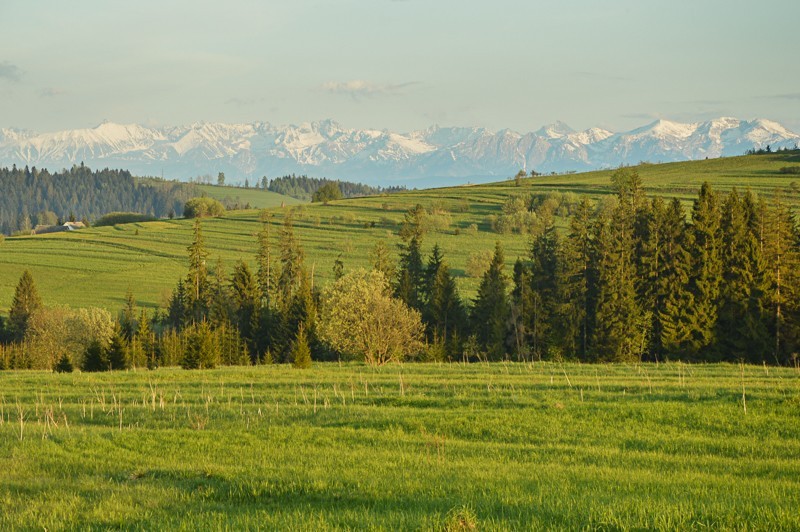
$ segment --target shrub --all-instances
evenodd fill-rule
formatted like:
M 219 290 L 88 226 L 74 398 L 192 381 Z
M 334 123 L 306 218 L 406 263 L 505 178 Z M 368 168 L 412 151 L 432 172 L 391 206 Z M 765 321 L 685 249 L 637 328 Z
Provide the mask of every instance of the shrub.
M 54 372 L 61 373 L 71 373 L 75 370 L 71 360 L 69 356 L 66 352 L 62 352 L 62 354 L 55 366 L 53 367 Z
M 218 200 L 208 197 L 196 197 L 187 201 L 184 207 L 184 218 L 219 217 L 225 213 L 225 208 Z
M 778 171 L 782 174 L 795 175 L 800 175 L 800 166 L 790 166 L 788 167 L 783 167 Z
M 111 226 L 118 224 L 134 223 L 152 221 L 158 219 L 149 215 L 131 212 L 111 212 L 101 217 L 93 223 L 94 227 Z
M 492 260 L 493 254 L 491 250 L 486 249 L 474 252 L 470 254 L 467 260 L 465 271 L 470 277 L 479 278 L 487 271 Z

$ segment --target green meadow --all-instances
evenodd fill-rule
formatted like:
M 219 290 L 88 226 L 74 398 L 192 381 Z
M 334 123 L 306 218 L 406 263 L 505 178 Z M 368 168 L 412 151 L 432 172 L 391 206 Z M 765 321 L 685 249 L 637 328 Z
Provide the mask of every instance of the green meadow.
M 528 253 L 529 237 L 518 234 L 500 234 L 492 230 L 488 217 L 500 214 L 504 202 L 511 196 L 556 192 L 588 195 L 599 202 L 612 192 L 610 181 L 612 170 L 589 173 L 525 178 L 518 186 L 512 179 L 492 184 L 422 190 L 345 200 L 323 204 L 301 204 L 271 192 L 225 187 L 204 186 L 205 191 L 216 198 L 238 193 L 253 206 L 270 208 L 273 243 L 287 213 L 292 212 L 296 231 L 305 250 L 307 267 L 313 271 L 315 283 L 324 284 L 333 278 L 332 267 L 338 256 L 347 268 L 369 265 L 369 252 L 379 240 L 394 249 L 400 242 L 397 232 L 405 212 L 418 203 L 442 212 L 438 228 L 424 237 L 423 250 L 427 255 L 435 243 L 440 245 L 465 297 L 473 297 L 479 280 L 466 274 L 470 255 L 493 248 L 495 241 L 503 242 L 507 264 Z M 186 273 L 186 249 L 191 239 L 192 220 L 177 219 L 90 229 L 69 233 L 7 238 L 0 246 L 0 312 L 6 312 L 23 269 L 30 268 L 46 305 L 99 306 L 115 311 L 121 307 L 127 289 L 131 289 L 140 305 L 154 307 L 162 305 L 177 282 Z M 749 189 L 768 198 L 778 193 L 792 206 L 800 205 L 800 176 L 779 173 L 782 167 L 800 165 L 798 152 L 738 157 L 668 164 L 643 164 L 637 167 L 648 195 L 679 196 L 688 208 L 702 182 L 708 181 L 718 190 Z M 212 264 L 220 257 L 228 273 L 239 258 L 254 263 L 259 210 L 230 211 L 221 218 L 203 220 L 203 229 Z M 565 227 L 568 218 L 560 217 L 558 223 Z
M 306 371 L 280 365 L 193 372 L 170 368 L 147 371 L 59 374 L 25 371 L 0 373 L 0 530 L 77 528 L 317 530 L 321 529 L 524 530 L 530 529 L 797 530 L 800 526 L 800 374 L 797 369 L 726 365 L 645 364 L 641 365 L 517 364 L 404 364 L 375 369 L 362 365 L 325 363 Z

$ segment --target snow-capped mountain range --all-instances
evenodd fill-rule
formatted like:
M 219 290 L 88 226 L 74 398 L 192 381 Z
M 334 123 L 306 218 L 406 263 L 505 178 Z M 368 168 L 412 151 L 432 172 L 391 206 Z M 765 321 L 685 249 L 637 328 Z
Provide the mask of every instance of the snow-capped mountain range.
M 346 128 L 331 120 L 283 126 L 260 122 L 242 124 L 198 123 L 187 126 L 153 128 L 135 124 L 124 125 L 106 122 L 90 129 L 77 129 L 44 134 L 14 129 L 0 129 L 0 166 L 22 165 L 59 169 L 83 162 L 92 168 L 125 168 L 137 175 L 151 175 L 182 179 L 225 172 L 229 182 L 297 173 L 385 185 L 400 184 L 423 186 L 495 180 L 513 175 L 520 169 L 542 172 L 582 171 L 642 162 L 664 162 L 741 155 L 748 149 L 794 147 L 800 140 L 800 136 L 776 122 L 763 119 L 748 121 L 731 118 L 722 118 L 690 124 L 659 120 L 631 131 L 616 133 L 599 128 L 575 131 L 561 121 L 525 134 L 506 129 L 496 132 L 481 128 L 435 126 L 408 134 L 383 130 Z

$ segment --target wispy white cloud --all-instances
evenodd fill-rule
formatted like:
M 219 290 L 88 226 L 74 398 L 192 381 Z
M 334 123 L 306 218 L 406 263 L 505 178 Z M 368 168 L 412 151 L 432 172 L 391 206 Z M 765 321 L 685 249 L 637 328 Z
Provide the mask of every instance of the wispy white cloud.
M 0 62 L 0 79 L 4 79 L 10 81 L 15 82 L 20 80 L 23 72 L 18 66 L 11 63 L 7 61 L 2 61 L 4 62 Z
M 419 83 L 420 82 L 408 82 L 396 84 L 379 84 L 363 80 L 351 80 L 342 82 L 334 81 L 329 81 L 322 84 L 321 88 L 328 92 L 336 94 L 345 94 L 357 99 L 382 95 L 392 95 L 401 93 L 404 90 Z
M 56 87 L 45 87 L 39 93 L 40 98 L 48 98 L 61 96 L 67 94 L 66 90 Z

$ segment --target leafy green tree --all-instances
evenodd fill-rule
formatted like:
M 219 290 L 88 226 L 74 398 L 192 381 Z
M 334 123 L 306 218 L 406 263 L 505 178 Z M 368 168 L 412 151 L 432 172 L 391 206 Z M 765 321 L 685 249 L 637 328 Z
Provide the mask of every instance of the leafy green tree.
M 401 301 L 392 297 L 388 283 L 380 272 L 357 269 L 346 273 L 342 278 L 327 286 L 323 292 L 318 332 L 320 338 L 338 352 L 365 360 L 368 364 L 379 365 L 400 360 L 421 350 L 424 331 L 419 312 L 409 308 Z
M 322 202 L 327 204 L 330 201 L 342 199 L 342 193 L 337 182 L 329 181 L 316 190 L 312 196 L 312 202 Z
M 9 325 L 13 336 L 15 340 L 19 341 L 23 339 L 28 327 L 28 322 L 32 314 L 37 310 L 42 307 L 42 301 L 37 291 L 33 277 L 29 270 L 25 269 L 17 285 L 10 309 L 9 314 Z
M 224 172 L 219 172 L 218 174 L 217 181 L 217 185 L 220 186 L 224 186 L 225 182 L 225 176 Z
M 334 280 L 340 279 L 344 274 L 344 265 L 341 252 L 337 257 L 334 262 L 333 268 Z
M 219 217 L 225 213 L 225 207 L 218 200 L 206 196 L 193 198 L 186 202 L 184 206 L 183 213 L 185 218 Z
M 501 359 L 505 353 L 505 342 L 510 314 L 510 305 L 507 290 L 507 279 L 503 272 L 504 264 L 504 255 L 501 245 L 497 241 L 491 264 L 487 272 L 483 275 L 473 307 L 471 316 L 472 330 L 475 334 L 479 343 L 493 359 Z

